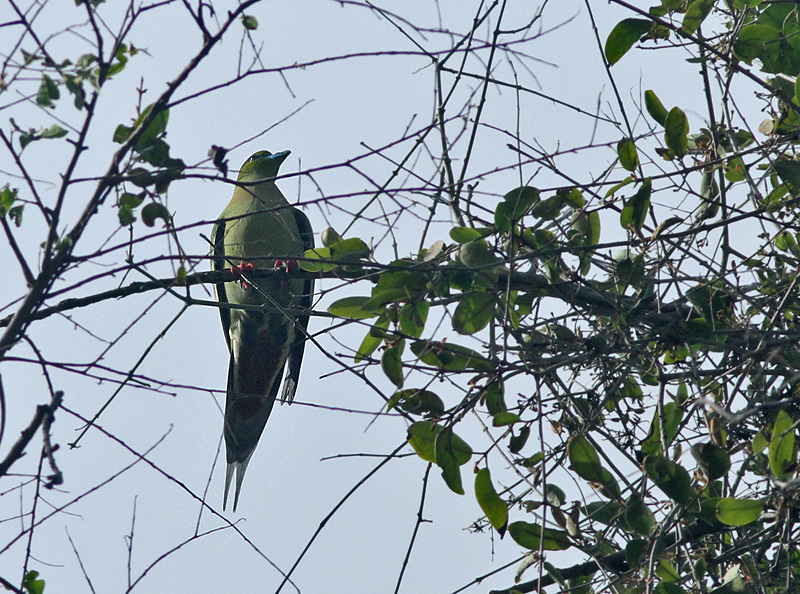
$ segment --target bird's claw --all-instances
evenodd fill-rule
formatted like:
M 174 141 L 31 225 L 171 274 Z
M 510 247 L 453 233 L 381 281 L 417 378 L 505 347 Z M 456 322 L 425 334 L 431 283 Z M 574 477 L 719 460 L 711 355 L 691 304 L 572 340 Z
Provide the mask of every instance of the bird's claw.
M 253 263 L 247 262 L 240 265 L 231 265 L 231 272 L 234 276 L 234 280 L 238 280 L 240 283 L 243 289 L 247 290 L 253 287 L 244 277 L 243 273 L 247 270 L 253 270 L 255 267 Z
M 297 260 L 293 259 L 288 259 L 284 260 L 280 259 L 276 259 L 274 267 L 277 269 L 283 269 L 285 276 L 280 278 L 280 284 L 285 285 L 289 279 L 287 275 L 300 268 Z

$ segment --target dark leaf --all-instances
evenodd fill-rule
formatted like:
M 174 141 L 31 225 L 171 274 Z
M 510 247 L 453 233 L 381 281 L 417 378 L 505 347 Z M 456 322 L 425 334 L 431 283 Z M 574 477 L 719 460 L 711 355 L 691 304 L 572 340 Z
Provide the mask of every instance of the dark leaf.
M 475 480 L 475 492 L 476 498 L 480 506 L 493 528 L 499 532 L 502 536 L 505 532 L 508 521 L 508 507 L 506 503 L 497 493 L 491 481 L 490 472 L 488 468 L 482 468 L 477 472 Z
M 606 41 L 605 48 L 605 55 L 609 65 L 613 65 L 621 59 L 639 39 L 651 29 L 652 25 L 652 21 L 641 19 L 629 18 L 620 22 L 614 27 Z
M 522 521 L 518 521 L 508 525 L 508 531 L 512 538 L 516 542 L 521 546 L 532 551 L 537 551 L 542 548 L 545 550 L 565 550 L 571 547 L 571 542 L 566 532 L 545 528 L 543 531 L 541 526 L 537 524 L 532 524 Z
M 668 148 L 679 158 L 686 155 L 688 148 L 688 137 L 689 127 L 688 120 L 684 112 L 678 107 L 673 107 L 668 114 L 665 123 L 665 142 Z
M 617 145 L 617 153 L 621 164 L 623 168 L 629 171 L 633 171 L 638 167 L 639 163 L 638 153 L 634 143 L 631 139 L 627 138 L 620 141 Z
M 666 109 L 653 90 L 647 90 L 644 94 L 645 105 L 646 109 L 652 118 L 659 124 L 665 126 L 668 113 Z
M 381 367 L 384 373 L 393 384 L 398 387 L 402 387 L 404 379 L 402 359 L 402 355 L 405 345 L 405 340 L 400 340 L 397 344 L 387 347 L 381 358 Z
M 647 177 L 635 195 L 625 201 L 620 217 L 621 226 L 626 229 L 630 228 L 639 231 L 643 226 L 650 207 L 650 200 L 652 189 L 651 178 Z
M 493 317 L 497 300 L 493 294 L 485 292 L 472 292 L 464 296 L 459 302 L 453 315 L 453 327 L 459 334 L 468 335 L 474 334 L 487 326 Z

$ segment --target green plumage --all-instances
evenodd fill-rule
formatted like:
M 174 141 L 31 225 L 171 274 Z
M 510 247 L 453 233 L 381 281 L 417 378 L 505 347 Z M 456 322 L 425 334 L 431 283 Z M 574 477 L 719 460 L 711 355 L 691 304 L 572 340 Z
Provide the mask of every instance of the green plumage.
M 294 279 L 290 272 L 261 279 L 248 278 L 245 270 L 244 280 L 217 284 L 218 301 L 245 308 L 220 307 L 223 328 L 230 354 L 224 427 L 227 467 L 224 501 L 226 505 L 232 477 L 237 474 L 233 508 L 235 512 L 246 468 L 269 417 L 286 368 L 282 399 L 289 402 L 293 399 L 298 380 L 313 289 L 313 280 Z M 307 217 L 288 203 L 274 182 L 280 166 L 288 155 L 288 151 L 276 154 L 260 151 L 251 156 L 242 166 L 232 198 L 215 225 L 212 237 L 214 244 L 214 270 L 223 270 L 250 264 L 259 269 L 274 268 L 277 259 L 284 261 L 299 256 L 313 245 L 312 231 Z

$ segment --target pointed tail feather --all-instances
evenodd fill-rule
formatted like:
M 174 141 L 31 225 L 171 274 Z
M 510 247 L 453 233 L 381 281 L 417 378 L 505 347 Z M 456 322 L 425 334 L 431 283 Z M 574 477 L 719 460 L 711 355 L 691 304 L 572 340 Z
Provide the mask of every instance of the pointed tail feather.
M 297 387 L 294 378 L 290 377 L 287 377 L 284 382 L 282 394 L 282 402 L 285 403 L 291 404 L 293 401 Z
M 238 501 L 245 473 L 253 452 L 252 451 L 243 462 L 234 462 L 228 463 L 226 474 L 223 505 L 223 512 L 226 508 L 230 486 L 235 470 L 236 474 L 236 480 L 233 507 L 231 511 L 235 512 L 238 505 Z

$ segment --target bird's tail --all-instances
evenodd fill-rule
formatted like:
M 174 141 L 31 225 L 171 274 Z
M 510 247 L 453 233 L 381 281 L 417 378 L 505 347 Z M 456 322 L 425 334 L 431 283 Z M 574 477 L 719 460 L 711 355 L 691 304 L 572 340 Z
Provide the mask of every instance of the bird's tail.
M 224 493 L 223 508 L 225 511 L 231 483 L 235 470 L 236 476 L 236 480 L 233 506 L 232 510 L 235 512 L 237 508 L 239 496 L 246 470 L 253 453 L 252 451 L 243 462 L 230 462 L 227 467 Z

